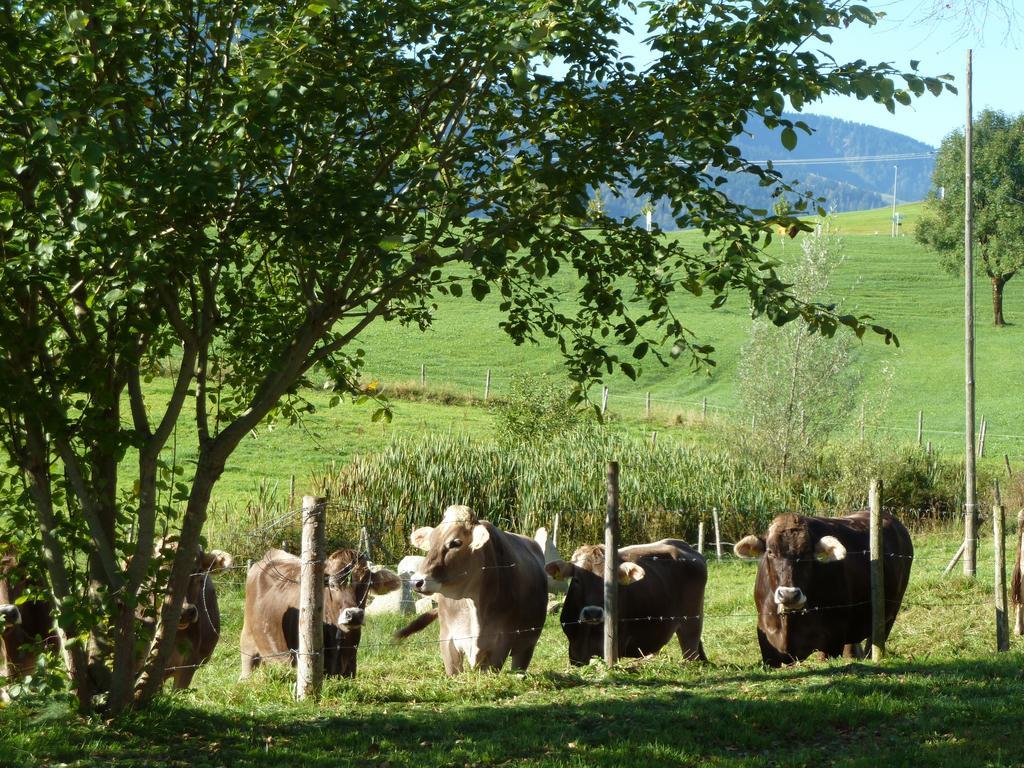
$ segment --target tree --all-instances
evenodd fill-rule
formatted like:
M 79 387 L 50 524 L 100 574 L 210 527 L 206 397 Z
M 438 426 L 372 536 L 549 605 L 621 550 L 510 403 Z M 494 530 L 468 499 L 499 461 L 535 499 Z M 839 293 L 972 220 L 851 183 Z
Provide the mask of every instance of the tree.
M 760 318 L 752 324 L 750 339 L 743 349 L 738 370 L 740 395 L 746 411 L 755 415 L 757 448 L 765 461 L 783 477 L 810 456 L 814 448 L 823 444 L 853 406 L 849 393 L 857 388 L 857 376 L 849 367 L 851 338 L 847 335 L 829 337 L 811 332 L 801 319 L 779 328 Z M 830 219 L 823 219 L 813 235 L 805 235 L 801 242 L 801 256 L 785 273 L 795 295 L 807 301 L 827 299 L 832 275 L 843 259 L 842 240 L 832 231 Z
M 993 321 L 996 326 L 1004 326 L 1003 294 L 1006 284 L 1024 265 L 1024 121 L 1024 115 L 1013 118 L 997 111 L 985 110 L 979 116 L 974 127 L 973 212 L 973 231 L 978 256 L 976 263 L 978 271 L 988 276 L 992 291 Z M 933 176 L 933 190 L 926 202 L 926 213 L 917 225 L 915 236 L 918 241 L 939 253 L 942 267 L 953 274 L 962 273 L 964 261 L 964 219 L 965 197 L 964 164 L 964 133 L 958 130 L 945 138 L 940 147 Z
M 86 6 L 8 2 L 0 6 L 0 386 L 0 436 L 15 472 L 2 479 L 19 494 L 20 506 L 6 520 L 42 554 L 69 672 L 83 708 L 103 699 L 112 713 L 158 692 L 214 487 L 239 441 L 271 414 L 297 420 L 308 407 L 300 392 L 314 368 L 333 379 L 338 397 L 377 397 L 360 383 L 360 333 L 374 322 L 429 327 L 438 295 L 500 295 L 504 330 L 518 343 L 547 336 L 560 346 L 571 377 L 581 385 L 616 366 L 631 377 L 644 357 L 707 360 L 714 349 L 691 336 L 672 307 L 675 294 L 709 292 L 719 307 L 733 290 L 748 297 L 753 312 L 780 324 L 802 317 L 809 329 L 831 334 L 840 323 L 864 332 L 863 321 L 794 297 L 762 250 L 778 220 L 731 203 L 708 168 L 751 174 L 768 186 L 781 184 L 778 173 L 745 160 L 731 140 L 749 117 L 779 128 L 787 148 L 807 126 L 781 117 L 787 100 L 796 109 L 828 93 L 845 93 L 894 106 L 948 86 L 943 81 L 860 61 L 841 65 L 803 48 L 832 29 L 875 20 L 867 9 L 823 0 L 771 0 L 758 10 L 731 0 L 646 3 L 654 62 L 639 72 L 614 42 L 628 25 L 614 3 L 469 0 L 457 3 L 221 0 L 169 0 L 157 3 L 93 0 Z M 707 241 L 695 250 L 607 217 L 587 218 L 587 191 L 669 199 L 678 225 L 703 229 Z M 163 597 L 141 674 L 135 675 L 136 611 L 150 587 Z M 176 428 L 194 432 L 199 454 L 187 471 L 166 461 L 162 452 Z M 152 559 L 154 534 L 168 523 L 179 542 L 170 566 L 158 570 Z M 573 270 L 579 287 L 570 304 L 546 279 L 562 268 Z M 162 397 L 145 388 L 167 359 L 173 374 Z

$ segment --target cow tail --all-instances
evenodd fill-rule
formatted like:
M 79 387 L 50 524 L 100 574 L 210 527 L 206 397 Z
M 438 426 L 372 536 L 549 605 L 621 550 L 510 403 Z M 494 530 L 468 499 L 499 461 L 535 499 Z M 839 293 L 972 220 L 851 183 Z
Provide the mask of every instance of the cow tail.
M 431 624 L 438 616 L 438 611 L 436 608 L 418 616 L 406 626 L 396 631 L 393 636 L 395 640 L 402 640 L 413 634 L 422 630 Z
M 1017 556 L 1011 579 L 1011 597 L 1013 605 L 1018 606 L 1024 605 L 1024 578 L 1022 578 L 1022 555 L 1024 555 L 1024 525 L 1018 530 L 1017 545 Z

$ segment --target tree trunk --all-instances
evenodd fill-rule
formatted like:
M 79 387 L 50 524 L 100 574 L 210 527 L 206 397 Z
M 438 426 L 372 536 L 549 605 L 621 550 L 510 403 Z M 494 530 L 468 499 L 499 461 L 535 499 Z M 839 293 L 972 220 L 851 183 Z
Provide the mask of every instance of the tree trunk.
M 992 297 L 994 325 L 998 327 L 1006 326 L 1003 314 L 1003 293 L 1004 287 L 1009 278 L 1004 275 L 991 277 L 992 289 Z

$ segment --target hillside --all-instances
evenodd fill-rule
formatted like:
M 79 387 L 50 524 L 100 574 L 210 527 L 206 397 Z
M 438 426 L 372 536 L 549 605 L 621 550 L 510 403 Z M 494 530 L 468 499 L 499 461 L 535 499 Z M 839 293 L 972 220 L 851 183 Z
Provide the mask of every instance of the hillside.
M 803 121 L 815 131 L 809 136 L 798 130 L 799 142 L 792 152 L 787 152 L 782 146 L 778 131 L 770 131 L 761 124 L 748 126 L 749 132 L 738 136 L 735 142 L 746 158 L 758 161 L 773 161 L 786 179 L 826 200 L 826 207 L 841 212 L 879 208 L 892 203 L 894 165 L 898 165 L 896 200 L 906 202 L 923 200 L 929 191 L 934 159 L 924 154 L 934 152 L 933 147 L 901 134 L 867 125 L 823 116 L 804 114 L 786 114 L 789 119 Z M 730 180 L 726 190 L 731 198 L 752 208 L 771 210 L 775 202 L 766 189 L 759 186 L 756 179 L 734 174 L 726 174 Z M 612 199 L 605 193 L 607 211 L 613 217 L 637 216 L 643 203 L 632 198 Z M 665 200 L 655 204 L 654 220 L 667 232 L 677 229 Z M 902 155 L 900 159 L 855 160 L 855 158 L 882 158 Z
M 959 446 L 962 426 L 963 360 L 962 281 L 938 270 L 935 256 L 916 244 L 910 236 L 917 207 L 900 206 L 908 223 L 901 238 L 889 238 L 889 208 L 837 216 L 847 255 L 835 279 L 836 297 L 848 311 L 868 314 L 897 333 L 901 347 L 886 346 L 877 335 L 868 334 L 855 348 L 855 363 L 863 371 L 863 384 L 850 398 L 871 401 L 866 418 L 891 435 L 914 433 L 918 410 L 924 411 L 926 439 Z M 447 300 L 440 303 L 434 328 L 425 334 L 395 325 L 380 325 L 362 337 L 370 374 L 385 383 L 416 381 L 424 364 L 428 384 L 481 395 L 487 370 L 492 370 L 492 392 L 500 394 L 515 371 L 563 376 L 557 349 L 549 342 L 516 347 L 499 331 L 497 300 L 482 301 Z M 710 412 L 738 413 L 735 370 L 751 324 L 745 298 L 738 295 L 716 311 L 709 311 L 706 300 L 680 298 L 677 308 L 699 340 L 715 345 L 716 368 L 692 372 L 685 361 L 664 367 L 649 359 L 643 362 L 641 379 L 635 383 L 618 374 L 608 377 L 611 411 L 636 415 L 643 414 L 645 392 L 652 392 L 654 408 L 698 410 L 706 396 Z M 977 285 L 977 410 L 989 418 L 989 450 L 1024 456 L 1024 438 L 1003 436 L 1024 434 L 1024 413 L 1016 386 L 1006 385 L 1024 378 L 1024 363 L 1018 351 L 1024 343 L 1024 289 L 1010 283 L 1006 298 L 1007 328 L 992 327 L 987 284 Z M 775 256 L 784 259 L 797 253 L 797 243 L 773 244 Z M 696 244 L 696 235 L 688 232 L 669 235 Z M 891 385 L 883 378 L 883 370 L 891 370 Z M 591 396 L 600 400 L 600 389 L 596 386 Z M 571 278 L 559 275 L 568 290 Z

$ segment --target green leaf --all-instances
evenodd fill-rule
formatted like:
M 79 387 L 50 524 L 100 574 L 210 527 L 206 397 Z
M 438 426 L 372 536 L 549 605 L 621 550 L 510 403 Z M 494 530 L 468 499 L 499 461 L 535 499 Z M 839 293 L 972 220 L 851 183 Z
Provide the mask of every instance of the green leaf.
M 787 126 L 782 130 L 781 139 L 782 144 L 787 150 L 792 151 L 797 145 L 798 138 L 796 133 L 792 128 Z

